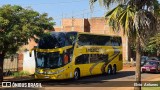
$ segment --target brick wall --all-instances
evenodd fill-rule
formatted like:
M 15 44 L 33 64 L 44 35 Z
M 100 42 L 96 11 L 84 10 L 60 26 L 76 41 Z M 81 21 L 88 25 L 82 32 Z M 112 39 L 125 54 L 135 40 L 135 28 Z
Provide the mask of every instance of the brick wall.
M 20 53 L 18 55 L 18 71 L 22 71 L 23 69 L 23 55 L 24 54 Z
M 126 37 L 123 33 L 123 29 L 121 27 L 120 31 L 116 32 L 113 31 L 111 27 L 110 28 L 106 21 L 103 17 L 94 17 L 96 18 L 87 19 L 79 18 L 81 19 L 77 18 L 72 18 L 62 19 L 62 26 L 58 28 L 55 28 L 55 31 L 60 31 L 58 30 L 63 29 L 63 31 L 72 31 L 72 30 L 80 32 L 87 32 L 99 34 L 113 35 L 117 35 L 122 37 L 122 41 L 123 45 L 122 44 L 123 50 L 123 60 L 128 60 L 128 46 L 127 35 Z
M 72 19 L 68 18 L 66 19 L 62 19 L 62 30 L 67 31 L 75 31 L 84 32 L 84 19 L 74 18 L 70 18 Z M 54 30 L 57 31 L 57 29 Z

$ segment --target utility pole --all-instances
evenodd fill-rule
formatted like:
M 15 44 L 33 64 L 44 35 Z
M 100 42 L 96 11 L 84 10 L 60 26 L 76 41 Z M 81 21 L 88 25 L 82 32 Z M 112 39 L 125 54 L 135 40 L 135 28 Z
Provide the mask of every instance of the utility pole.
M 60 22 L 61 27 L 61 31 L 63 31 L 63 23 L 62 25 L 63 19 L 63 11 L 62 13 L 62 18 Z
M 72 31 L 74 31 L 74 17 L 72 15 Z
M 71 31 L 74 31 L 74 22 L 73 11 L 72 12 L 72 27 Z

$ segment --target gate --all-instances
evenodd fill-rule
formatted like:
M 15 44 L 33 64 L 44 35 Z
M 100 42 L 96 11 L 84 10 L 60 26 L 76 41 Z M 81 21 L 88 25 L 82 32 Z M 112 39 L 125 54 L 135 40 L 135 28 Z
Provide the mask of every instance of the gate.
M 8 58 L 6 58 L 4 59 L 3 68 L 4 75 L 9 75 L 13 72 L 19 71 L 18 70 L 18 54 L 12 56 Z

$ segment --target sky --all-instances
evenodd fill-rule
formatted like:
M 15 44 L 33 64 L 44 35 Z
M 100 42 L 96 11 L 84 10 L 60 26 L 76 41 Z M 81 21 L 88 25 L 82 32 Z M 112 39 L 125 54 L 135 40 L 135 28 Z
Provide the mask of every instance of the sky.
M 103 8 L 98 6 L 98 3 L 96 4 L 95 5 L 94 11 L 91 13 L 89 2 L 89 0 L 0 0 L 0 6 L 8 4 L 15 5 L 19 5 L 25 8 L 30 7 L 34 10 L 39 12 L 42 13 L 48 13 L 49 18 L 50 17 L 54 17 L 53 18 L 56 23 L 56 25 L 60 26 L 61 22 L 61 19 L 64 18 L 85 18 L 96 17 L 100 17 L 104 16 L 104 14 L 106 10 Z
M 25 8 L 30 7 L 34 10 L 39 12 L 40 13 L 48 13 L 48 16 L 53 18 L 54 20 L 55 23 L 56 21 L 56 26 L 60 26 L 61 24 L 62 17 L 63 18 L 84 18 L 99 17 L 103 17 L 105 13 L 106 12 L 109 10 L 102 7 L 101 8 L 97 2 L 94 6 L 94 8 L 93 12 L 91 12 L 90 7 L 89 0 L 0 0 L 0 8 L 3 5 L 9 4 L 14 5 L 19 5 Z M 113 6 L 109 9 L 111 9 L 116 5 L 111 5 Z

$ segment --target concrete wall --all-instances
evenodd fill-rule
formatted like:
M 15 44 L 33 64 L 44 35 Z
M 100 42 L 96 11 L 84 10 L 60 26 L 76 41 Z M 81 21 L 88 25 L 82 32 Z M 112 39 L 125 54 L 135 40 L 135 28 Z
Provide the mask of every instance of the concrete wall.
M 29 51 L 25 52 L 23 52 L 24 57 L 23 58 L 23 71 L 26 71 L 30 73 L 30 74 L 34 74 L 35 70 L 35 61 L 34 52 L 32 52 L 32 57 L 29 56 Z

